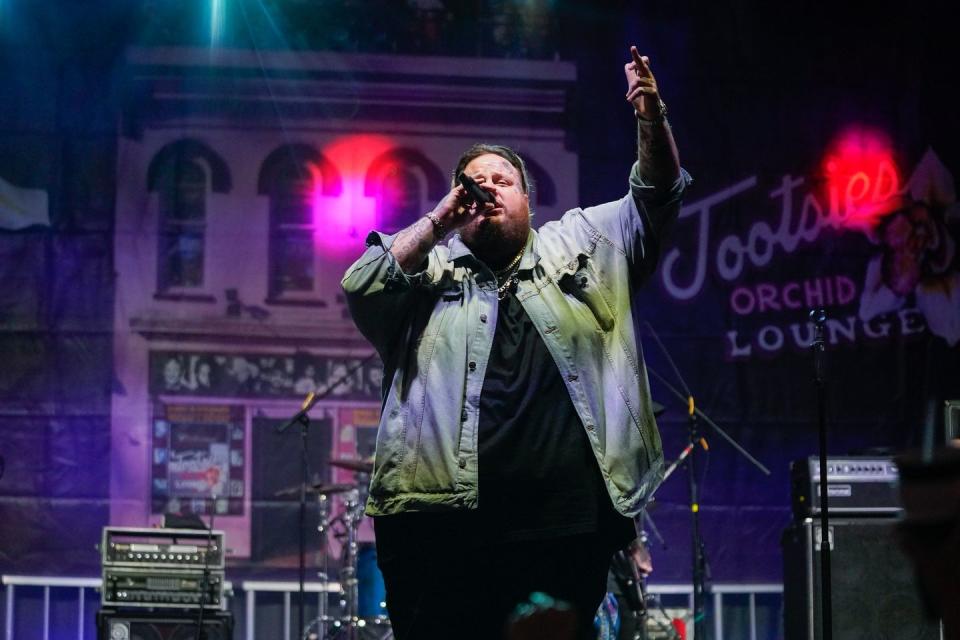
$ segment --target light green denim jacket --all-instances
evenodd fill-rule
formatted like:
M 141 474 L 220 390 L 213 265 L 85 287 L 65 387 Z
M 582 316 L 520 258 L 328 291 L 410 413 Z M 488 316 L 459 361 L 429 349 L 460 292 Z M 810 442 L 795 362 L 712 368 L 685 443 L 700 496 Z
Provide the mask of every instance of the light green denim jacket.
M 457 237 L 432 249 L 423 272 L 405 275 L 389 249 L 394 237 L 372 232 L 365 252 L 346 272 L 342 284 L 353 319 L 384 361 L 384 394 L 367 514 L 378 515 L 417 511 L 478 507 L 478 456 L 477 433 L 480 396 L 498 317 L 497 283 L 493 274 Z M 642 184 L 635 164 L 630 175 L 630 192 L 619 200 L 584 209 L 573 209 L 530 234 L 519 268 L 518 298 L 557 364 L 583 425 L 616 509 L 627 517 L 637 515 L 663 477 L 663 456 L 637 333 L 634 291 L 655 268 L 664 227 L 675 217 L 690 176 L 685 173 L 667 193 Z M 537 456 L 537 451 L 518 451 L 517 456 Z

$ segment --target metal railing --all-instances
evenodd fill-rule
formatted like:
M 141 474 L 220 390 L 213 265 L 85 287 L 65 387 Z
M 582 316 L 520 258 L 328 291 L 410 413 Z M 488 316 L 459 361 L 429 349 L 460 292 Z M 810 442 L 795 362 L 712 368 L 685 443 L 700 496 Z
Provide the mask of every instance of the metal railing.
M 3 640 L 63 640 L 74 637 L 78 640 L 96 640 L 96 634 L 88 613 L 89 607 L 99 600 L 100 579 L 50 576 L 1 575 L 0 580 L 4 593 Z M 233 585 L 236 606 L 229 607 L 235 612 L 237 625 L 233 637 L 255 640 L 259 606 L 256 595 L 266 593 L 282 594 L 282 640 L 295 640 L 295 626 L 292 622 L 292 598 L 298 592 L 298 583 L 294 581 L 241 581 Z M 715 583 L 709 588 L 712 599 L 711 619 L 714 640 L 724 640 L 724 614 L 731 596 L 746 596 L 749 635 L 738 635 L 737 639 L 772 640 L 766 636 L 761 636 L 758 627 L 758 612 L 757 595 L 782 596 L 782 585 L 770 583 Z M 27 637 L 16 637 L 17 592 L 23 588 L 40 588 L 42 595 L 42 624 Z M 75 627 L 60 617 L 57 628 L 61 631 L 52 638 L 51 602 L 52 590 L 75 590 L 76 612 L 72 617 L 75 622 Z M 651 584 L 646 591 L 659 597 L 678 598 L 686 597 L 685 608 L 692 610 L 693 594 L 691 585 L 665 585 Z M 308 593 L 317 595 L 317 609 L 322 612 L 326 606 L 325 595 L 337 592 L 340 586 L 334 582 L 308 582 L 305 586 Z M 66 636 L 63 631 L 64 624 L 73 627 Z
M 757 617 L 757 596 L 763 594 L 777 595 L 782 599 L 783 587 L 780 583 L 721 583 L 711 585 L 709 591 L 713 601 L 713 606 L 709 616 L 712 620 L 713 631 L 712 635 L 715 640 L 724 640 L 725 633 L 724 624 L 724 597 L 736 595 L 747 597 L 749 640 L 764 640 L 759 635 Z M 658 596 L 671 595 L 687 595 L 686 609 L 693 611 L 693 592 L 692 585 L 650 585 L 646 588 L 648 593 Z M 687 628 L 692 630 L 692 622 Z M 738 635 L 738 640 L 744 636 Z

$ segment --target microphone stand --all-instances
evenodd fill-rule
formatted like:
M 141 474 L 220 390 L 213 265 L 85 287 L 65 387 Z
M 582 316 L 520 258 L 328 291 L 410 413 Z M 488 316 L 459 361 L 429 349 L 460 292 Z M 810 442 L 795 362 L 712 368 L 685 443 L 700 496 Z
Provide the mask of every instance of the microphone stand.
M 818 441 L 819 447 L 820 537 L 821 589 L 821 640 L 832 640 L 832 575 L 831 567 L 828 492 L 826 406 L 824 372 L 824 357 L 825 351 L 824 328 L 826 320 L 826 312 L 822 307 L 810 311 L 809 316 L 814 322 L 814 338 L 811 344 L 814 363 L 814 380 L 817 396 Z
M 647 321 L 646 326 L 670 365 L 684 392 L 679 391 L 648 365 L 647 370 L 653 375 L 676 396 L 687 405 L 688 421 L 688 444 L 682 455 L 689 455 L 687 461 L 691 522 L 694 638 L 705 640 L 707 636 L 705 608 L 706 588 L 706 580 L 708 576 L 707 561 L 700 528 L 700 496 L 701 492 L 697 475 L 697 444 L 707 450 L 706 441 L 700 433 L 699 419 L 701 419 L 735 448 L 742 455 L 767 476 L 771 472 L 740 445 L 701 410 L 697 407 L 693 395 L 671 356 L 651 325 Z
M 217 496 L 213 495 L 210 500 L 211 510 L 209 527 L 207 531 L 207 543 L 206 550 L 204 554 L 204 562 L 202 571 L 200 596 L 199 597 L 199 608 L 196 621 L 197 627 L 195 636 L 195 640 L 202 640 L 206 635 L 203 629 L 206 603 L 206 597 L 209 586 L 210 575 L 209 564 L 210 555 L 213 545 L 213 535 Z
M 310 392 L 305 399 L 299 411 L 290 418 L 287 422 L 276 429 L 276 433 L 280 434 L 284 432 L 295 424 L 299 425 L 301 448 L 301 482 L 299 496 L 298 538 L 299 546 L 299 565 L 298 590 L 299 598 L 298 609 L 299 631 L 298 638 L 302 638 L 304 634 L 305 620 L 304 612 L 306 563 L 305 559 L 306 551 L 306 495 L 309 482 L 308 447 L 308 431 L 310 424 L 309 412 L 320 400 L 327 397 L 356 372 L 377 356 L 376 352 L 363 359 L 320 392 Z

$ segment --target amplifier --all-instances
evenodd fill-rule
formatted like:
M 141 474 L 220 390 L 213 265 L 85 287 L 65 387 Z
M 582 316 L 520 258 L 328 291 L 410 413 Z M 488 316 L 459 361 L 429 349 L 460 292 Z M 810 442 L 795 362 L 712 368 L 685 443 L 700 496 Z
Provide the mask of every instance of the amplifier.
M 892 458 L 859 456 L 831 457 L 827 458 L 827 489 L 830 513 L 842 516 L 888 516 L 898 514 L 901 510 L 899 496 L 898 471 Z M 820 467 L 817 455 L 791 463 L 792 494 L 793 513 L 798 520 L 820 514 Z
M 940 640 L 939 624 L 925 619 L 923 602 L 915 584 L 911 563 L 900 548 L 895 529 L 897 518 L 869 517 L 831 519 L 826 538 L 831 556 L 832 637 L 838 640 L 888 639 L 905 640 Z M 820 547 L 824 538 L 818 521 L 808 518 L 796 523 L 783 532 L 782 542 L 784 575 L 783 610 L 785 640 L 821 640 L 821 580 Z
M 97 640 L 195 640 L 197 636 L 197 612 L 172 612 L 120 611 L 109 609 L 100 609 L 97 614 Z M 232 640 L 234 623 L 232 614 L 228 612 L 205 612 L 201 638 L 208 640 Z
M 108 607 L 146 607 L 187 609 L 200 607 L 203 581 L 203 571 L 164 570 L 147 568 L 104 567 L 101 595 L 101 605 Z M 221 609 L 223 605 L 224 575 L 223 571 L 212 571 L 207 577 L 206 593 L 203 599 L 205 609 Z
M 101 559 L 103 566 L 142 566 L 192 569 L 201 571 L 205 568 L 215 570 L 224 568 L 224 532 L 215 530 L 211 533 L 205 530 L 116 527 L 105 527 L 102 534 Z
M 224 607 L 224 532 L 195 529 L 178 529 L 106 527 L 102 531 L 101 552 L 102 576 L 101 603 L 105 607 L 185 609 L 199 609 L 202 600 L 204 609 L 218 610 Z

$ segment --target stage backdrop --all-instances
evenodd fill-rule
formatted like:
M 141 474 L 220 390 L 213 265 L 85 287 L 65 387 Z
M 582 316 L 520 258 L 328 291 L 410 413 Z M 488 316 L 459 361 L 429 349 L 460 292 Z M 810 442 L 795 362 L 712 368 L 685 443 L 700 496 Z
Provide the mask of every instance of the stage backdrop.
M 692 186 L 654 274 L 636 300 L 655 399 L 667 407 L 660 424 L 668 459 L 680 453 L 687 439 L 686 395 L 770 472 L 769 476 L 701 421 L 709 451 L 701 454 L 701 516 L 712 581 L 779 581 L 781 530 L 790 522 L 788 463 L 817 452 L 809 310 L 826 310 L 827 412 L 831 453 L 892 452 L 943 438 L 942 401 L 960 397 L 960 210 L 957 205 L 958 125 L 943 85 L 952 72 L 934 49 L 946 24 L 916 7 L 876 7 L 869 15 L 792 3 L 602 10 L 580 3 L 478 3 L 479 16 L 437 3 L 382 3 L 365 18 L 350 8 L 307 11 L 311 3 L 233 3 L 220 23 L 196 7 L 179 13 L 162 3 L 107 2 L 93 10 L 65 2 L 27 8 L 0 3 L 5 99 L 0 111 L 0 572 L 95 575 L 101 526 L 154 524 L 170 511 L 212 516 L 228 533 L 232 571 L 283 572 L 296 565 L 291 486 L 299 476 L 296 433 L 275 433 L 308 392 L 325 392 L 309 437 L 310 478 L 317 483 L 350 481 L 350 473 L 332 471 L 329 460 L 368 455 L 379 402 L 380 367 L 346 315 L 338 281 L 371 227 L 396 231 L 444 195 L 457 153 L 476 140 L 516 146 L 531 164 L 537 224 L 560 217 L 565 209 L 623 196 L 635 144 L 634 118 L 623 98 L 623 68 L 631 42 L 650 56 Z M 680 471 L 662 486 L 650 511 L 656 581 L 688 582 L 690 550 L 686 475 Z M 311 539 L 311 564 L 320 567 L 331 555 Z

